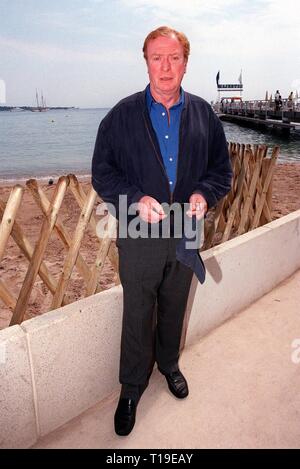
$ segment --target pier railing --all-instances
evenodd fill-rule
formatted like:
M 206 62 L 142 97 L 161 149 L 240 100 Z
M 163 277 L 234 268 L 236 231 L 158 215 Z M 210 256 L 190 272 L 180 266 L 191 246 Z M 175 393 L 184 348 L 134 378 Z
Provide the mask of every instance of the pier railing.
M 262 111 L 279 112 L 300 112 L 300 101 L 298 100 L 283 99 L 279 105 L 273 100 L 261 100 L 239 101 L 233 101 L 233 102 L 229 99 L 217 103 L 213 106 L 216 111 L 220 113 L 223 112 L 241 111 L 246 112 Z
M 0 264 L 8 250 L 9 239 L 13 239 L 22 255 L 27 259 L 28 264 L 25 276 L 17 295 L 11 289 L 11 284 L 0 278 L 0 297 L 7 313 L 11 315 L 10 325 L 19 324 L 25 319 L 31 294 L 36 283 L 42 283 L 44 295 L 51 293 L 52 299 L 46 310 L 52 310 L 77 300 L 67 293 L 71 278 L 75 271 L 81 276 L 82 298 L 104 290 L 100 284 L 104 263 L 109 262 L 114 271 L 114 284 L 119 284 L 118 265 L 118 255 L 113 236 L 115 219 L 110 217 L 106 234 L 101 240 L 96 235 L 96 226 L 98 221 L 96 215 L 97 195 L 91 185 L 87 193 L 74 175 L 61 176 L 55 186 L 53 196 L 49 199 L 45 190 L 37 180 L 32 179 L 27 181 L 25 186 L 15 185 L 6 201 L 0 199 Z M 206 249 L 259 226 L 272 220 L 272 180 L 275 165 L 279 151 L 278 147 L 273 148 L 269 156 L 267 146 L 246 145 L 230 142 L 229 149 L 234 175 L 231 192 L 209 213 L 205 223 L 205 241 L 202 249 Z M 25 191 L 33 198 L 41 213 L 39 235 L 34 246 L 18 221 L 18 214 Z M 53 232 L 64 248 L 64 261 L 58 276 L 51 271 L 51 264 L 47 258 L 47 249 Z M 67 216 L 77 222 L 72 233 L 61 219 L 61 205 L 70 191 L 79 207 L 77 216 L 71 208 Z M 82 254 L 85 233 L 90 228 L 94 234 L 95 254 L 92 264 L 88 264 Z M 43 310 L 37 313 L 47 312 Z

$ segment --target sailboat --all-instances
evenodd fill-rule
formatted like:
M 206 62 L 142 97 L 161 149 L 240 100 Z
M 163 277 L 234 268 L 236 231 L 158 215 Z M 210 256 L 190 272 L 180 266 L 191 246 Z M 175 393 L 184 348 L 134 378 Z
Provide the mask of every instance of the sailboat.
M 46 106 L 46 102 L 43 96 L 43 92 L 41 90 L 41 96 L 39 101 L 39 98 L 38 91 L 36 88 L 36 100 L 37 106 L 29 109 L 33 112 L 44 112 L 48 110 Z

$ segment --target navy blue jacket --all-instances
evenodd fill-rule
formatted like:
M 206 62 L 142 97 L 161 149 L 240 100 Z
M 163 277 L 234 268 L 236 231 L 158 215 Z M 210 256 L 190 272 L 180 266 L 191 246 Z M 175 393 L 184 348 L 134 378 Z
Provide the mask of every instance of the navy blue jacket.
M 99 128 L 92 161 L 92 185 L 101 198 L 106 202 L 112 203 L 117 209 L 119 194 L 126 194 L 128 198 L 128 204 L 138 201 L 143 195 L 153 196 L 159 203 L 168 202 L 188 203 L 192 193 L 199 192 L 205 197 L 209 208 L 213 207 L 231 188 L 232 172 L 225 135 L 220 121 L 208 103 L 200 97 L 184 92 L 184 104 L 181 115 L 176 185 L 171 192 L 157 138 L 151 122 L 146 103 L 145 89 L 124 99 L 114 106 L 101 122 Z

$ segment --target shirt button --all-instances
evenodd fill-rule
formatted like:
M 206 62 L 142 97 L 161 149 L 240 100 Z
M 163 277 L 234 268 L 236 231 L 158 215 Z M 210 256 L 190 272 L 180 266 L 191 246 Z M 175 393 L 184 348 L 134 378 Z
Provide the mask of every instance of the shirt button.
M 169 184 L 172 185 L 174 183 L 171 181 L 169 181 Z
M 165 135 L 165 138 L 168 139 L 170 137 L 167 135 Z
M 171 157 L 170 156 L 169 161 L 173 161 L 173 158 Z
M 165 112 L 164 113 L 163 111 L 162 116 L 165 116 Z

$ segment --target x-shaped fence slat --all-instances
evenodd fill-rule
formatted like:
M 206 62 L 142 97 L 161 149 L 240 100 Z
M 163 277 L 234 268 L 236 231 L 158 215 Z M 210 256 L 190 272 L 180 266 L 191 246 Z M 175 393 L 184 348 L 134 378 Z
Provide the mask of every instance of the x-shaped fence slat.
M 22 229 L 19 225 L 15 220 L 12 229 L 11 235 L 18 247 L 28 260 L 30 263 L 33 253 L 34 253 L 34 249 L 28 239 L 24 234 Z M 39 269 L 38 273 L 42 280 L 47 286 L 52 293 L 54 293 L 56 289 L 57 282 L 56 281 L 49 271 L 45 263 L 42 262 Z M 4 215 L 5 203 L 0 199 L 0 214 Z
M 98 279 L 104 266 L 105 260 L 108 254 L 108 251 L 110 247 L 111 243 L 112 236 L 115 230 L 116 222 L 115 218 L 110 215 L 108 215 L 106 230 L 102 236 L 100 248 L 97 254 L 96 261 L 92 269 L 92 273 L 91 278 L 87 286 L 86 293 L 86 297 L 96 292 L 97 287 Z
M 61 306 L 62 301 L 76 261 L 80 247 L 81 242 L 86 228 L 91 216 L 91 215 L 97 195 L 92 187 L 88 196 L 87 196 L 78 221 L 75 231 L 73 239 L 65 260 L 62 273 L 59 280 L 57 289 L 52 300 L 51 309 L 55 309 Z
M 251 180 L 249 189 L 245 197 L 244 202 L 245 200 L 244 206 L 241 213 L 241 220 L 239 225 L 238 232 L 239 235 L 245 232 L 245 227 L 249 214 L 250 208 L 252 207 L 253 201 L 255 194 L 255 190 L 261 169 L 261 165 L 263 160 L 263 153 L 262 151 L 258 154 L 257 158 L 257 162 L 255 166 L 254 172 Z
M 11 192 L 2 216 L 2 220 L 0 224 L 0 262 L 1 262 L 5 249 L 8 240 L 12 230 L 16 215 L 20 205 L 22 198 L 23 193 L 23 189 L 20 185 L 16 185 Z
M 249 152 L 244 153 L 244 157 L 242 165 L 241 170 L 238 176 L 238 182 L 236 196 L 229 212 L 228 219 L 222 238 L 222 242 L 227 241 L 229 238 L 232 226 L 236 212 L 237 211 L 241 195 L 244 184 L 244 180 L 245 174 L 247 170 L 249 157 Z
M 38 184 L 36 180 L 32 179 L 28 181 L 27 180 L 26 184 L 33 196 L 37 204 L 40 208 L 46 217 L 48 212 L 50 203 L 46 195 L 42 189 Z M 59 237 L 63 243 L 66 248 L 70 247 L 72 243 L 72 238 L 69 234 L 67 230 L 61 222 L 57 219 L 54 227 Z M 80 253 L 79 253 L 76 261 L 76 265 L 79 271 L 87 283 L 90 280 L 91 274 L 90 270 L 88 266 Z
M 251 225 L 251 229 L 253 229 L 257 227 L 259 223 L 260 218 L 266 199 L 266 195 L 272 178 L 275 167 L 275 165 L 279 151 L 279 147 L 272 155 L 270 164 L 266 178 L 264 182 L 264 184 L 262 192 L 260 199 L 259 204 L 255 213 L 252 224 Z
M 79 183 L 75 175 L 69 175 L 70 181 L 70 188 L 81 209 L 82 209 L 86 199 L 86 195 L 83 189 Z M 120 283 L 118 271 L 118 254 L 115 246 L 110 240 L 108 251 L 108 257 L 116 273 L 115 278 L 115 284 Z M 90 224 L 94 233 L 98 232 L 97 231 L 97 221 L 92 213 L 90 221 Z M 101 291 L 101 287 L 97 286 L 95 291 L 97 292 Z M 102 250 L 101 245 L 99 250 Z M 97 258 L 96 261 L 97 263 Z
M 14 309 L 16 305 L 16 300 L 12 294 L 8 289 L 1 279 L 0 280 L 0 297 L 9 308 Z
M 10 325 L 19 324 L 23 319 L 34 283 L 35 279 L 40 267 L 50 236 L 55 224 L 57 216 L 65 194 L 68 184 L 68 178 L 64 176 L 59 179 L 57 186 L 56 186 L 52 202 L 50 204 L 47 216 L 44 220 L 41 229 L 39 238 L 34 250 L 25 278 L 20 291 L 16 306 L 14 310 Z

